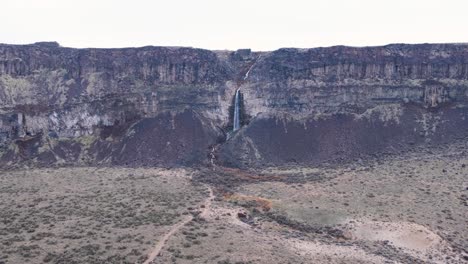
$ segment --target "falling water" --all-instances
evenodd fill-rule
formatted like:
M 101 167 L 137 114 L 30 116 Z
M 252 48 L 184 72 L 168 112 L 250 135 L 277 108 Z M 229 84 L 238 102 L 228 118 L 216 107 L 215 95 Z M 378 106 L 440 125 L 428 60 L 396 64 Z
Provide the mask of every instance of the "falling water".
M 240 98 L 240 89 L 238 89 L 236 90 L 235 99 L 234 116 L 233 121 L 233 131 L 235 131 L 239 130 L 240 126 L 240 107 L 239 102 Z

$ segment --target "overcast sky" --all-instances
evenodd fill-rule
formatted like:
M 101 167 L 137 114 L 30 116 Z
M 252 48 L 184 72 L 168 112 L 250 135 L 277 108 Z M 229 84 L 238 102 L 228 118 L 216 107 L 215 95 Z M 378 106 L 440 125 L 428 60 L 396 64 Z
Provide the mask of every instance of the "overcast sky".
M 151 45 L 160 46 L 187 46 L 211 49 L 228 49 L 251 48 L 255 50 L 272 50 L 283 47 L 311 47 L 341 45 L 364 46 L 394 43 L 415 43 L 468 42 L 468 0 L 288 0 L 284 1 L 266 0 L 129 0 L 0 0 L 1 23 L 0 43 L 22 44 L 40 41 L 58 41 L 62 46 L 75 47 L 130 47 Z

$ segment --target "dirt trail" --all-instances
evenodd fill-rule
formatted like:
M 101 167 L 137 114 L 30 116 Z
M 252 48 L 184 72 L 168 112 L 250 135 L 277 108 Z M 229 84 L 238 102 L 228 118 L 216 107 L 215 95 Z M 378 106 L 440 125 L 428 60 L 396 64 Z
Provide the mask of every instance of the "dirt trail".
M 192 215 L 188 215 L 187 217 L 178 223 L 173 226 L 172 227 L 162 238 L 155 246 L 151 252 L 148 256 L 148 259 L 142 264 L 149 264 L 154 263 L 155 259 L 163 248 L 172 235 L 173 235 L 181 228 L 193 220 L 193 216 Z M 214 195 L 212 190 L 211 187 L 208 187 L 209 191 L 209 197 L 205 200 L 204 207 L 201 211 L 199 215 L 199 217 L 205 218 L 206 217 L 208 213 L 213 199 L 214 199 Z
M 209 197 L 205 200 L 204 207 L 200 214 L 198 215 L 202 218 L 206 218 L 207 215 L 210 209 L 212 201 L 213 201 L 215 197 L 211 187 L 208 187 L 209 191 Z

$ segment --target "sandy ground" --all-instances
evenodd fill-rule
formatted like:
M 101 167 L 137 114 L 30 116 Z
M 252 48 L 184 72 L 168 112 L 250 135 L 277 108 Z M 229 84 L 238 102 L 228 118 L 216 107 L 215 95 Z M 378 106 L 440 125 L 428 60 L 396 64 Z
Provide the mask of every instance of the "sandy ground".
M 190 235 L 176 234 L 168 243 L 168 250 L 161 253 L 161 259 L 166 263 L 350 263 L 467 263 L 467 238 L 468 233 L 467 198 L 468 156 L 465 152 L 466 146 L 458 145 L 435 150 L 415 152 L 370 162 L 359 161 L 354 164 L 336 167 L 310 168 L 297 167 L 271 168 L 260 171 L 242 172 L 230 171 L 222 177 L 239 177 L 241 181 L 232 180 L 226 183 L 230 188 L 219 187 L 223 190 L 218 193 L 218 200 L 211 208 L 210 218 L 205 222 L 196 224 L 198 228 L 212 232 L 212 236 L 194 238 Z M 246 214 L 247 218 L 239 217 L 238 213 Z M 269 180 L 259 180 L 259 175 Z
M 154 249 L 150 253 L 147 260 L 143 263 L 145 264 L 154 263 L 156 258 L 160 253 L 160 251 L 165 247 L 166 243 L 171 237 L 174 234 L 187 224 L 193 220 L 193 216 L 189 215 L 181 221 L 176 224 L 161 238 L 159 240 Z M 210 210 L 212 201 L 214 199 L 214 195 L 212 189 L 208 186 L 209 192 L 209 197 L 205 201 L 202 207 L 201 211 L 198 215 L 198 217 L 205 218 Z
M 374 221 L 366 219 L 362 219 L 358 220 L 350 220 L 351 223 L 348 223 L 346 228 L 349 229 L 352 238 L 357 240 L 380 241 L 387 241 L 393 246 L 402 250 L 406 253 L 428 262 L 429 260 L 426 256 L 433 254 L 433 259 L 437 256 L 437 262 L 444 263 L 443 252 L 451 250 L 450 246 L 439 236 L 424 226 L 418 224 L 406 222 L 386 222 Z
M 103 168 L 62 168 L 60 169 L 39 169 L 15 171 L 5 171 L 0 173 L 0 263 L 142 263 L 156 240 L 166 234 L 172 225 L 184 219 L 188 207 L 197 207 L 204 199 L 206 187 L 195 185 L 191 182 L 191 172 L 186 170 Z
M 468 234 L 467 195 L 468 156 L 465 152 L 466 146 L 453 146 L 438 150 L 417 152 L 375 161 L 317 168 L 298 167 L 270 168 L 259 171 L 242 171 L 218 168 L 210 171 L 183 169 L 71 168 L 6 171 L 0 172 L 0 263 L 269 263 L 467 263 Z M 207 173 L 208 177 L 194 177 Z

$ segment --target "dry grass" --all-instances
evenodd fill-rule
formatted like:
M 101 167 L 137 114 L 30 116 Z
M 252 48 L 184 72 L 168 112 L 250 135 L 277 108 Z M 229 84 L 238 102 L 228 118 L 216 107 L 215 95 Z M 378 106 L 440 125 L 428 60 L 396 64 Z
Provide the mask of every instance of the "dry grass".
M 224 198 L 225 201 L 230 202 L 246 204 L 250 204 L 251 206 L 249 207 L 254 207 L 258 209 L 260 209 L 264 212 L 267 212 L 271 210 L 272 206 L 272 201 L 264 198 L 254 196 L 250 196 L 237 194 L 225 194 L 223 198 Z

